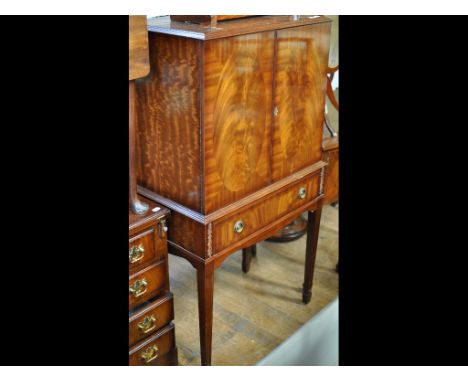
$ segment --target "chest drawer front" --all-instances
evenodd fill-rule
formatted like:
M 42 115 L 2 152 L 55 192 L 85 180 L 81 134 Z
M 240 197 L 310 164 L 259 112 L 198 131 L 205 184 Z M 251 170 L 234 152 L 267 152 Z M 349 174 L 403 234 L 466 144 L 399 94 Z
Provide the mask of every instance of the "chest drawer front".
M 173 303 L 173 299 L 172 294 L 169 293 L 154 302 L 149 303 L 130 316 L 129 322 L 129 346 L 131 346 L 154 333 L 169 323 L 174 318 Z
M 152 262 L 155 261 L 163 260 L 167 253 L 167 241 L 165 235 L 161 238 L 157 230 L 157 226 L 151 227 L 135 235 L 129 239 L 129 269 L 131 273 L 143 268 Z
M 163 261 L 152 265 L 131 276 L 129 280 L 129 308 L 131 309 L 160 293 L 167 288 L 168 281 L 167 274 L 167 261 Z
M 174 349 L 175 343 L 175 333 L 173 324 L 170 324 L 162 329 L 154 335 L 149 338 L 145 341 L 131 348 L 129 352 L 129 366 L 149 366 L 157 364 L 159 359 Z
M 257 203 L 244 208 L 244 209 L 224 219 L 214 223 L 213 234 L 213 241 L 215 253 L 244 238 L 255 232 L 259 229 L 273 222 L 282 216 L 304 205 L 319 196 L 320 180 L 320 171 L 288 187 L 284 190 Z

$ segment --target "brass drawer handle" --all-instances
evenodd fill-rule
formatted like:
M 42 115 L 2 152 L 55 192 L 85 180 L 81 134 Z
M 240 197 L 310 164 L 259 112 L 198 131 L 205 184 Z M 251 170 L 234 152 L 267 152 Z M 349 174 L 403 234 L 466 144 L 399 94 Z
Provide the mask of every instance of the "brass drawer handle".
M 132 264 L 133 264 L 141 260 L 144 256 L 144 248 L 142 244 L 139 244 L 141 245 L 131 247 L 129 251 L 129 263 Z
M 147 280 L 145 279 L 139 280 L 139 279 L 134 282 L 133 286 L 131 286 L 129 287 L 129 291 L 135 298 L 139 297 L 145 293 L 146 293 L 148 284 Z
M 151 316 L 147 316 L 137 325 L 140 330 L 143 334 L 146 334 L 155 329 L 156 325 L 156 319 L 152 314 Z
M 234 225 L 234 232 L 239 233 L 241 233 L 243 231 L 244 227 L 244 222 L 242 220 L 238 220 Z
M 307 188 L 301 187 L 298 192 L 298 198 L 302 199 L 306 199 L 305 198 L 307 194 L 307 190 L 305 189 Z
M 158 357 L 158 353 L 159 349 L 158 349 L 157 345 L 152 345 L 145 349 L 141 354 L 141 358 L 145 363 L 149 363 Z

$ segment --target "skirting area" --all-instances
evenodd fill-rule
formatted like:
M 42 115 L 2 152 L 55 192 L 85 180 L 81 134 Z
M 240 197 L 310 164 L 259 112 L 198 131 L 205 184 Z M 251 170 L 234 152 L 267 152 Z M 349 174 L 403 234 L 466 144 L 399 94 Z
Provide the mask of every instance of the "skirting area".
M 262 242 L 257 245 L 257 256 L 253 258 L 249 273 L 244 275 L 241 269 L 242 256 L 240 251 L 229 257 L 215 273 L 215 282 L 212 365 L 254 365 L 268 354 L 338 296 L 338 274 L 334 271 L 338 258 L 338 208 L 325 206 L 322 213 L 322 219 L 319 239 L 312 300 L 310 304 L 304 305 L 301 301 L 301 290 L 303 279 L 306 236 L 290 243 L 278 243 Z M 196 271 L 185 259 L 170 255 L 169 260 L 171 289 L 174 295 L 175 311 L 176 341 L 179 353 L 179 365 L 200 365 Z

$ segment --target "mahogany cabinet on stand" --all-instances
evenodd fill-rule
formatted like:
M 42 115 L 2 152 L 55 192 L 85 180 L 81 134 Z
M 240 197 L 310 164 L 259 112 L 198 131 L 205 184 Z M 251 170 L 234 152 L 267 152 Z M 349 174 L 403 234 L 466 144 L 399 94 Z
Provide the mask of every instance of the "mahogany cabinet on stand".
M 323 195 L 322 189 L 325 163 L 321 159 L 322 130 L 330 33 L 330 20 L 322 16 L 260 16 L 219 22 L 216 27 L 171 21 L 169 17 L 148 20 L 151 74 L 136 81 L 137 121 L 137 168 L 138 191 L 149 199 L 168 207 L 171 211 L 168 239 L 170 252 L 188 260 L 197 271 L 201 360 L 203 365 L 211 365 L 214 280 L 214 272 L 228 256 L 267 238 L 305 211 L 309 211 L 308 230 L 302 300 L 307 304 L 310 300 Z

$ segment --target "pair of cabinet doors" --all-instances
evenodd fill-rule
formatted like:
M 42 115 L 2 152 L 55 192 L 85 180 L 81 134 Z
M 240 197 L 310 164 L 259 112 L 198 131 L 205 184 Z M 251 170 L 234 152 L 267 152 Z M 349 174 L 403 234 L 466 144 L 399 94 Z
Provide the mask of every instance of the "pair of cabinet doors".
M 150 33 L 151 76 L 138 84 L 139 116 L 139 146 L 141 151 L 140 184 L 201 213 L 210 213 L 321 160 L 322 129 L 329 45 L 330 22 L 311 25 L 222 38 L 204 41 L 155 33 Z M 159 147 L 158 153 L 154 153 L 154 147 Z

